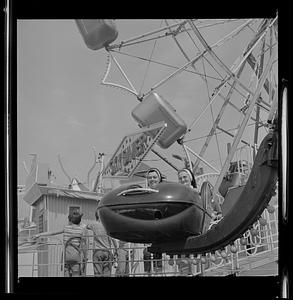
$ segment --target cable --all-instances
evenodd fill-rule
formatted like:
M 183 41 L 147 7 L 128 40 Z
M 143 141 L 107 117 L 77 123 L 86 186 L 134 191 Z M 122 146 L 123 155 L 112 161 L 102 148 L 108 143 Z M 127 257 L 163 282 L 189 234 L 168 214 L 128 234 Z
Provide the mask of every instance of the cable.
M 179 67 L 174 66 L 160 62 L 153 60 L 146 59 L 146 58 L 133 55 L 124 52 L 113 50 L 110 51 L 117 53 L 127 56 L 128 56 L 142 60 L 146 61 L 150 61 L 150 62 L 175 69 L 179 69 Z M 196 75 L 203 76 L 203 74 L 189 70 L 185 69 L 182 71 L 185 72 L 192 73 Z M 208 76 L 206 77 L 212 79 L 222 81 L 222 78 L 218 78 L 211 76 L 206 75 Z
M 144 75 L 143 81 L 138 94 L 140 95 L 141 93 L 141 91 L 143 87 L 146 77 L 147 74 L 150 66 L 151 59 L 153 55 L 154 50 L 157 42 L 157 38 L 154 43 L 152 51 L 150 57 L 148 61 L 148 63 L 145 74 Z M 160 27 L 162 26 L 162 22 L 164 21 L 161 21 Z
M 186 142 L 184 143 L 193 141 L 198 140 L 204 138 L 205 138 L 210 135 L 205 135 L 203 136 L 202 136 L 195 138 L 183 141 Z M 232 128 L 225 131 L 233 131 L 237 129 L 238 127 L 234 128 Z M 222 132 L 218 132 L 213 135 L 216 135 L 221 134 L 225 132 L 220 131 Z M 252 126 L 255 124 L 253 123 L 249 124 L 248 123 L 247 128 L 248 126 Z
M 218 139 L 216 134 L 215 139 L 216 137 L 216 141 L 219 157 L 221 166 L 222 168 L 222 163 L 220 151 Z M 205 78 L 205 80 L 207 91 L 209 101 L 210 103 L 210 98 L 208 84 L 206 78 L 207 77 L 203 77 Z M 213 124 L 215 124 L 214 116 L 212 106 L 210 106 L 211 113 Z M 205 74 L 206 74 L 205 69 L 204 60 L 202 60 L 203 68 Z

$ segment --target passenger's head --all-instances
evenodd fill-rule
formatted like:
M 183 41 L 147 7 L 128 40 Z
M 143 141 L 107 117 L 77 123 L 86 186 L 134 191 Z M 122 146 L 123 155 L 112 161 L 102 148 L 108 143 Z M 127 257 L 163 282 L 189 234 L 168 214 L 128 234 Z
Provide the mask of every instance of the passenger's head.
M 81 214 L 81 213 L 77 211 L 75 211 L 71 212 L 68 216 L 68 220 L 72 223 L 77 225 L 80 224 L 83 214 Z
M 147 182 L 147 186 L 151 188 L 155 188 L 161 181 L 162 183 L 162 176 L 161 172 L 157 169 L 155 168 L 151 168 L 147 171 L 146 176 Z
M 192 171 L 186 168 L 183 169 L 178 171 L 178 177 L 179 183 L 183 184 L 190 187 L 197 188 L 197 186 L 194 175 Z

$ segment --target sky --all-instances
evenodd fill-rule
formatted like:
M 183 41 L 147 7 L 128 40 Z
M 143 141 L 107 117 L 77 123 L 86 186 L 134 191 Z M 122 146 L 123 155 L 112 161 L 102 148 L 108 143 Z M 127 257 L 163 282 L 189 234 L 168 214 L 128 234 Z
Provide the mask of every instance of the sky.
M 105 49 L 93 50 L 87 48 L 79 32 L 74 20 L 42 20 L 17 20 L 17 112 L 18 184 L 25 184 L 26 173 L 23 161 L 29 170 L 31 159 L 30 153 L 37 154 L 38 161 L 49 164 L 58 185 L 68 185 L 68 180 L 57 161 L 60 154 L 65 171 L 72 177 L 76 177 L 82 182 L 86 182 L 87 174 L 94 161 L 93 146 L 99 152 L 105 153 L 105 165 L 107 163 L 124 137 L 138 130 L 138 125 L 132 117 L 131 112 L 138 103 L 137 99 L 129 92 L 100 84 L 107 67 L 107 53 Z M 208 62 L 199 61 L 197 67 L 201 74 L 211 74 L 207 84 L 198 76 L 190 72 L 184 72 L 168 81 L 157 90 L 176 110 L 189 126 L 198 117 L 207 104 L 212 90 L 220 83 L 219 79 L 211 79 L 219 76 Z M 175 70 L 171 68 L 117 53 L 113 53 L 121 66 L 136 89 L 144 93 Z M 121 52 L 161 62 L 165 64 L 181 67 L 186 63 L 186 59 L 179 50 L 172 38 L 168 37 L 123 48 Z M 124 20 L 115 20 L 118 30 L 118 38 L 114 43 L 151 31 L 165 25 L 161 20 Z M 202 137 L 208 133 L 223 101 L 217 98 L 212 109 L 208 109 L 193 128 L 188 138 L 195 139 L 188 145 L 198 154 L 204 141 Z M 245 48 L 254 34 L 253 30 L 247 29 L 216 50 L 219 57 L 230 67 Z M 245 20 L 238 20 L 225 24 L 201 29 L 201 33 L 211 45 L 245 22 Z M 205 157 L 215 168 L 220 168 L 225 158 L 226 144 L 232 141 L 230 137 L 219 133 L 221 158 L 219 158 L 217 140 L 213 139 Z M 176 172 L 152 153 L 146 157 L 146 162 L 152 166 L 159 166 L 169 180 L 177 180 Z M 239 125 L 241 116 L 230 107 L 225 112 L 221 124 L 222 128 L 230 129 Z M 166 150 L 155 148 L 179 168 L 183 165 L 180 161 L 172 159 L 172 154 L 184 154 L 182 148 L 176 143 Z M 198 50 L 190 39 L 179 36 L 178 39 L 190 58 L 194 58 Z M 107 81 L 124 84 L 125 82 L 117 68 L 112 64 Z M 252 88 L 250 68 L 243 72 L 243 82 Z M 243 97 L 236 93 L 233 102 L 239 107 L 244 105 Z M 243 137 L 250 140 L 253 136 L 252 125 Z M 97 171 L 97 166 L 92 174 L 92 181 Z M 224 76 L 224 72 L 217 67 L 218 71 Z

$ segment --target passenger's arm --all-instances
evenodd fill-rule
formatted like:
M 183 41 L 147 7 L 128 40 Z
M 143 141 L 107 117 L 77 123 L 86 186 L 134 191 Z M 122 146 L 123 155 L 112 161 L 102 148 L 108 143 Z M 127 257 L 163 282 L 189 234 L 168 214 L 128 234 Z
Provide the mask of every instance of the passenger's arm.
M 50 236 L 61 234 L 65 231 L 62 228 L 62 230 L 47 232 L 40 233 L 33 236 L 31 237 L 34 239 L 38 239 L 36 238 Z

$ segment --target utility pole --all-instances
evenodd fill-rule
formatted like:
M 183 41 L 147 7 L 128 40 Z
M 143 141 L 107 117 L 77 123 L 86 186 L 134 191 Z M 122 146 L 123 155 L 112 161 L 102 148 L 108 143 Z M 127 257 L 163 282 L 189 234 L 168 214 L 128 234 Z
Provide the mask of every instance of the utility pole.
M 104 165 L 104 153 L 99 153 L 98 157 L 98 161 L 100 164 L 100 169 L 98 173 L 97 177 L 94 184 L 93 190 L 94 192 L 97 191 L 99 193 L 103 192 L 102 191 L 102 176 Z

